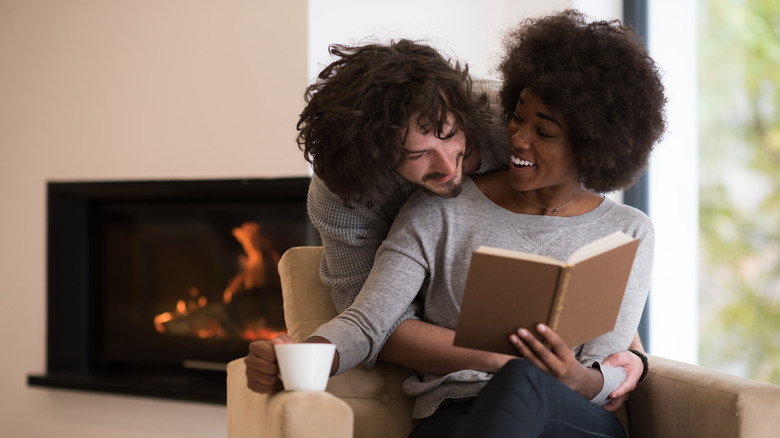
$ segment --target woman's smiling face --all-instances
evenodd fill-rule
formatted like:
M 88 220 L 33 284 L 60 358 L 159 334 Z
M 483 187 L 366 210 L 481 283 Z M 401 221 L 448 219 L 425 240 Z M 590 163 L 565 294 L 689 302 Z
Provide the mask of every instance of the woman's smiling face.
M 529 89 L 524 89 L 519 95 L 515 111 L 507 128 L 511 146 L 511 163 L 510 167 L 511 183 L 514 190 L 521 192 L 550 188 L 558 188 L 566 191 L 578 183 L 578 174 L 575 157 L 570 143 L 566 121 L 559 115 L 549 111 L 539 96 Z

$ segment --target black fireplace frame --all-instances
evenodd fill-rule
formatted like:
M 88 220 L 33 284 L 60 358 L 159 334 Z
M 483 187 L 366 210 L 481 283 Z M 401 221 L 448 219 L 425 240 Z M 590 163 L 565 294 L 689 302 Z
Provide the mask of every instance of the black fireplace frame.
M 205 367 L 172 368 L 163 372 L 158 369 L 147 373 L 96 367 L 91 358 L 94 338 L 90 321 L 94 306 L 93 291 L 89 271 L 94 260 L 89 256 L 92 249 L 84 242 L 94 242 L 94 228 L 90 222 L 101 205 L 107 202 L 144 200 L 149 201 L 195 201 L 200 202 L 247 201 L 252 202 L 275 201 L 305 203 L 310 179 L 306 177 L 270 179 L 170 180 L 92 182 L 48 182 L 47 187 L 47 312 L 46 373 L 42 375 L 28 375 L 28 386 L 79 390 L 221 404 L 226 404 L 226 374 L 224 370 Z M 316 231 L 307 220 L 306 245 L 316 245 L 320 242 Z

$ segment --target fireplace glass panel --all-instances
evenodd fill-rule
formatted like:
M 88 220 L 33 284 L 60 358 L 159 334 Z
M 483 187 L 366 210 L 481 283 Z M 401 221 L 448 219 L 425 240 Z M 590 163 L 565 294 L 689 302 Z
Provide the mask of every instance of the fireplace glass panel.
M 103 328 L 97 331 L 102 354 L 96 355 L 106 364 L 196 364 L 200 362 L 225 362 L 245 354 L 248 342 L 258 339 L 269 339 L 286 330 L 283 316 L 281 291 L 276 263 L 286 248 L 302 244 L 307 232 L 306 222 L 301 220 L 301 206 L 283 202 L 264 202 L 261 209 L 254 203 L 119 203 L 104 204 L 101 213 L 102 235 L 98 271 L 103 291 L 100 316 L 95 322 Z

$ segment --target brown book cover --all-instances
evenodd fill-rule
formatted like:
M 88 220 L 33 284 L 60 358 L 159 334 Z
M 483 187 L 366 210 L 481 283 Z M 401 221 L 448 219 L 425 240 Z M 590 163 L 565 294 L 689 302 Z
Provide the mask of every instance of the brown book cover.
M 539 323 L 545 323 L 559 334 L 570 347 L 575 347 L 613 330 L 640 241 L 621 232 L 617 232 L 582 247 L 565 262 L 548 257 L 503 249 L 481 246 L 473 253 L 466 283 L 454 342 L 454 346 L 518 355 L 517 349 L 509 342 L 508 336 L 522 327 L 536 333 L 534 327 Z

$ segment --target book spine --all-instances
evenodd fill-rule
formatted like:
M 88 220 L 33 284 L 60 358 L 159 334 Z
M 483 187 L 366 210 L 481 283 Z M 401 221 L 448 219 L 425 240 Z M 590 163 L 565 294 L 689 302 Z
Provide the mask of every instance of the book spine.
M 555 300 L 549 326 L 553 331 L 557 331 L 559 322 L 564 306 L 565 298 L 569 283 L 570 276 L 570 272 L 568 269 L 563 271 L 558 290 L 555 296 Z

